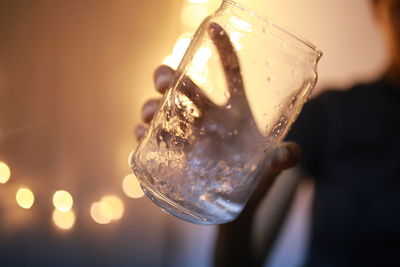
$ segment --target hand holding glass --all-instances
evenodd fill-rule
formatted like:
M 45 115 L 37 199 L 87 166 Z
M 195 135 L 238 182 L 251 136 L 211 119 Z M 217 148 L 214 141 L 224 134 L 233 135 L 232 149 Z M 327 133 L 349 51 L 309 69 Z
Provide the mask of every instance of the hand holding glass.
M 146 134 L 131 158 L 131 165 L 146 195 L 166 212 L 188 221 L 201 224 L 217 224 L 234 220 L 241 211 L 254 190 L 277 143 L 281 142 L 309 96 L 316 82 L 316 65 L 322 53 L 316 47 L 232 1 L 226 0 L 217 12 L 205 20 L 196 33 L 177 71 L 176 76 Z

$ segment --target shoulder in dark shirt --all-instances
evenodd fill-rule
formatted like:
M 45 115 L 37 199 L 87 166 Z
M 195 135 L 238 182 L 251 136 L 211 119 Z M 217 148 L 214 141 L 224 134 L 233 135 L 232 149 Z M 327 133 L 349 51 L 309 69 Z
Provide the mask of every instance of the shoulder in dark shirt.
M 328 90 L 306 104 L 286 139 L 299 143 L 302 150 L 301 167 L 315 178 L 315 192 L 312 221 L 312 233 L 309 256 L 309 266 L 365 266 L 373 262 L 396 262 L 400 264 L 400 260 L 395 251 L 400 251 L 400 144 L 399 140 L 400 132 L 400 89 L 382 80 L 368 84 L 362 84 L 345 91 Z

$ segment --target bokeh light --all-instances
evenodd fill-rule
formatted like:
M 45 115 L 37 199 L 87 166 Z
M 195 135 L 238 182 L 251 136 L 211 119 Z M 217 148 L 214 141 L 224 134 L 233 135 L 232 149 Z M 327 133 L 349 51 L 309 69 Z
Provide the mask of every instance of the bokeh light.
M 64 211 L 64 212 L 68 211 L 72 208 L 73 204 L 73 199 L 70 193 L 64 190 L 58 190 L 60 191 L 56 191 L 53 196 L 53 203 L 56 209 L 57 209 L 60 211 Z
M 94 221 L 100 224 L 107 224 L 111 222 L 113 218 L 113 214 L 112 207 L 107 203 L 103 201 L 99 201 L 101 202 L 96 202 L 92 204 L 90 211 L 91 216 Z
M 71 229 L 75 223 L 76 217 L 75 213 L 71 210 L 65 211 L 61 211 L 57 209 L 54 209 L 52 214 L 52 218 L 55 225 L 61 229 L 66 230 Z
M 167 56 L 163 59 L 162 64 L 165 65 L 166 65 L 176 70 L 179 65 L 180 61 L 180 59 L 176 56 L 172 54 Z
M 118 220 L 123 216 L 125 208 L 124 205 L 123 201 L 117 196 L 113 195 L 110 195 L 103 197 L 101 201 L 102 203 L 105 202 L 110 208 L 111 206 L 112 214 L 112 220 Z
M 191 33 L 184 33 L 178 37 L 176 42 L 173 48 L 173 52 L 164 59 L 163 62 L 164 65 L 167 65 L 174 69 L 177 69 L 187 49 L 190 44 L 193 34 Z
M 11 174 L 11 172 L 9 166 L 4 162 L 0 162 L 0 183 L 3 184 L 7 183 L 10 178 Z
M 30 189 L 26 188 L 21 188 L 17 191 L 16 196 L 16 200 L 18 205 L 25 209 L 27 209 L 31 208 L 34 203 L 34 195 Z
M 188 0 L 189 3 L 198 4 L 204 4 L 208 3 L 208 0 Z
M 182 58 L 191 42 L 193 34 L 191 33 L 184 33 L 178 37 L 176 42 L 173 48 L 173 54 L 178 56 L 181 58 Z
M 183 8 L 181 15 L 181 19 L 183 23 L 183 24 L 191 28 L 195 28 L 199 26 L 202 21 L 208 14 L 208 12 L 206 8 L 200 5 L 188 5 Z
M 124 177 L 122 185 L 123 189 L 123 190 L 126 195 L 131 198 L 140 198 L 144 196 L 144 193 L 142 189 L 138 180 L 134 174 L 130 174 Z

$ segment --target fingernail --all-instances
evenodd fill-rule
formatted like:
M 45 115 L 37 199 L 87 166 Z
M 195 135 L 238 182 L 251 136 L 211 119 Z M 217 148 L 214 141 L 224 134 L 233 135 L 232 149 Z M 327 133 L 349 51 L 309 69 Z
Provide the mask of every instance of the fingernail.
M 286 147 L 280 146 L 273 152 L 271 164 L 272 168 L 277 170 L 280 171 L 285 168 L 288 164 L 290 156 L 289 152 Z
M 144 137 L 146 131 L 146 127 L 145 127 L 141 125 L 140 125 L 136 127 L 134 131 L 135 131 L 135 135 L 138 140 Z
M 145 106 L 142 111 L 142 119 L 145 121 L 147 121 L 149 116 L 151 115 L 149 114 L 153 112 L 153 111 L 152 107 L 149 105 L 147 106 Z
M 165 73 L 161 73 L 157 75 L 155 79 L 155 85 L 158 90 L 162 90 L 167 89 L 171 80 L 171 76 L 169 74 Z
M 290 160 L 290 154 L 287 148 L 283 146 L 282 146 L 278 148 L 276 152 L 279 159 L 282 163 L 284 165 L 286 165 Z
M 158 102 L 156 101 L 151 101 L 144 105 L 142 111 L 142 120 L 145 122 L 149 122 L 152 118 L 158 107 Z

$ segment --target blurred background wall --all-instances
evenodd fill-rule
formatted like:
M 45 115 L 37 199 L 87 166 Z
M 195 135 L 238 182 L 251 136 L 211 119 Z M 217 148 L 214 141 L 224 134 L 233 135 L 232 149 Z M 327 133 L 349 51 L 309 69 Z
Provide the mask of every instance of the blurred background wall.
M 63 266 L 89 266 L 210 266 L 214 228 L 191 225 L 164 214 L 147 199 L 142 197 L 133 181 L 131 194 L 121 187 L 125 176 L 130 173 L 126 158 L 137 143 L 133 137 L 133 126 L 140 122 L 140 107 L 147 98 L 156 96 L 152 83 L 152 72 L 162 61 L 175 65 L 178 56 L 166 57 L 184 51 L 180 45 L 173 51 L 174 45 L 181 34 L 194 31 L 200 20 L 219 5 L 220 0 L 70 0 L 0 0 L 0 161 L 6 163 L 11 171 L 9 182 L 0 185 L 0 264 L 20 266 L 25 264 Z M 319 66 L 319 82 L 317 92 L 327 87 L 343 88 L 357 81 L 372 79 L 380 74 L 385 63 L 385 51 L 367 0 L 338 1 L 294 0 L 240 0 L 239 2 L 277 21 L 316 44 L 324 53 Z M 313 190 L 303 190 L 299 196 L 278 246 L 271 266 L 298 266 L 306 247 L 307 207 Z M 51 217 L 54 209 L 52 198 L 55 190 L 66 190 L 72 195 L 74 202 L 72 210 L 75 220 L 69 225 L 63 226 Z M 124 211 L 121 218 L 112 221 L 94 216 L 92 204 L 111 194 L 119 199 Z M 16 202 L 16 193 L 20 187 L 30 188 L 35 198 L 31 209 L 25 209 Z

